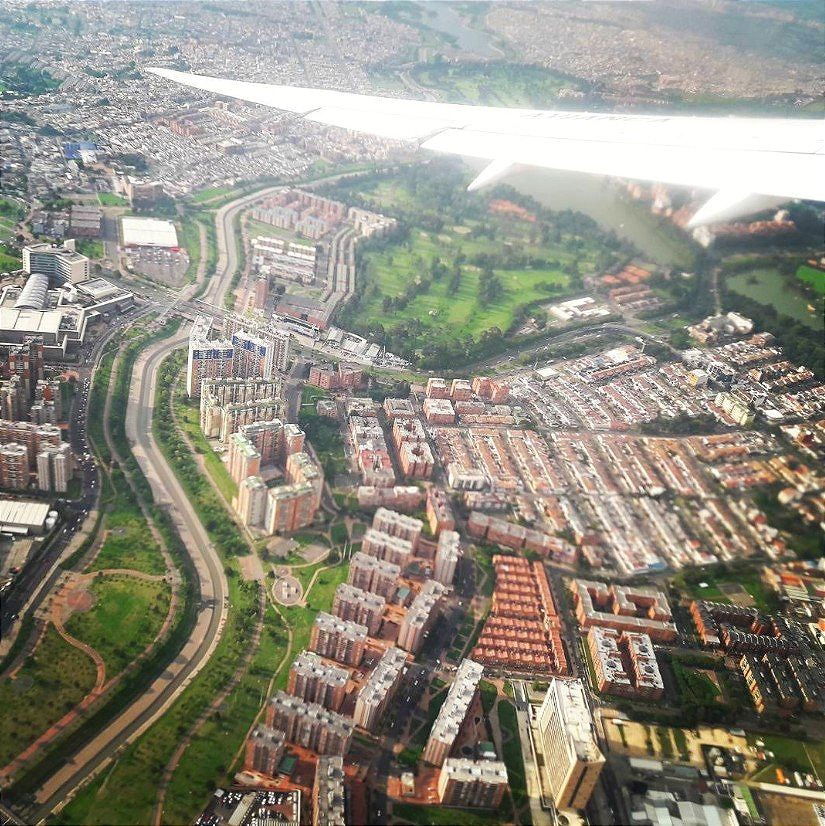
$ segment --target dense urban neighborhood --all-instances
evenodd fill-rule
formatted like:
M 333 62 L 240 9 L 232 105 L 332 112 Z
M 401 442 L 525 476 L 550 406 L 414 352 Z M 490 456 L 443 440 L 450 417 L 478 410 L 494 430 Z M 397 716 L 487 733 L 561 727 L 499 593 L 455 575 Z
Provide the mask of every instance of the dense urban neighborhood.
M 629 4 L 402 2 L 4 2 L 0 25 L 0 814 L 4 823 L 344 826 L 634 824 L 641 826 L 822 826 L 825 809 L 825 205 L 803 199 L 695 228 L 690 222 L 708 194 L 686 187 L 511 166 L 492 186 L 476 189 L 479 163 L 423 153 L 412 145 L 174 84 L 145 70 L 152 66 L 244 80 L 441 102 L 641 114 L 758 115 L 821 119 L 823 15 L 810 4 L 675 3 Z

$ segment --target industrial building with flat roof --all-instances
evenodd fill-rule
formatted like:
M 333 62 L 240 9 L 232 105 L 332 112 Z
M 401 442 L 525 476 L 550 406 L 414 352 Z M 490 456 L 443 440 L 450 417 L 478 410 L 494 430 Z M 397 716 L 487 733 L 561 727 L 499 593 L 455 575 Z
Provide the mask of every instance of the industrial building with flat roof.
M 42 534 L 50 525 L 50 519 L 56 519 L 56 512 L 54 517 L 50 517 L 51 510 L 50 505 L 39 501 L 13 500 L 0 497 L 0 531 L 19 535 L 34 534 Z
M 134 216 L 122 216 L 121 221 L 122 237 L 124 246 L 145 246 L 170 248 L 179 246 L 176 229 L 172 222 L 153 218 Z

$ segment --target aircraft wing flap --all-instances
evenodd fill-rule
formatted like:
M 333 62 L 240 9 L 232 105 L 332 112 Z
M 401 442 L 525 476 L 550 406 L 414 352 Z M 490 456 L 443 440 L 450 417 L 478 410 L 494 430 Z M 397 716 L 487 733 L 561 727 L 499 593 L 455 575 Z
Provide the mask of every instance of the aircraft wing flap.
M 486 159 L 502 159 L 530 166 L 598 174 L 718 190 L 723 189 L 816 200 L 822 197 L 822 182 L 825 178 L 825 155 L 756 150 L 742 151 L 727 148 L 670 146 L 611 142 L 605 135 L 598 140 L 582 140 L 507 134 L 466 129 L 447 129 L 424 141 L 420 146 L 433 151 Z

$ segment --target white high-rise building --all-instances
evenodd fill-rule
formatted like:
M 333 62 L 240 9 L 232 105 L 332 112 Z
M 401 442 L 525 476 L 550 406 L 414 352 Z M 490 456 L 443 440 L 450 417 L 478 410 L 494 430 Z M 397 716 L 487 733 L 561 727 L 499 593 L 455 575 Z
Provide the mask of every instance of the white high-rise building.
M 434 569 L 433 578 L 444 585 L 452 585 L 458 561 L 461 556 L 460 537 L 456 531 L 448 530 L 443 530 L 439 533 L 437 548 L 434 561 Z
M 202 380 L 208 379 L 232 377 L 233 357 L 234 349 L 231 341 L 223 339 L 209 339 L 213 320 L 205 316 L 198 316 L 190 333 L 187 367 L 187 392 L 190 397 L 200 397 Z
M 70 445 L 64 442 L 58 445 L 43 445 L 36 458 L 39 489 L 46 491 L 50 490 L 62 493 L 68 491 L 68 483 L 72 476 L 74 468 L 74 457 Z
M 89 279 L 89 258 L 77 252 L 74 248 L 74 241 L 70 240 L 59 246 L 46 243 L 35 243 L 23 247 L 23 269 L 28 273 L 42 273 L 48 276 L 54 282 L 68 281 L 73 283 Z
M 537 716 L 537 721 L 544 752 L 544 763 L 555 804 L 558 809 L 584 809 L 590 798 L 605 762 L 604 757 L 597 745 L 592 717 L 581 680 L 552 679 Z

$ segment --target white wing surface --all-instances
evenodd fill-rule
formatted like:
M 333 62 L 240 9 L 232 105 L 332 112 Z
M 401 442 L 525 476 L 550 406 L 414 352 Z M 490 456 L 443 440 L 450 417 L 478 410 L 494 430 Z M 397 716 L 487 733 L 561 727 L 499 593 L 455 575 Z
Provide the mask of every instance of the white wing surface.
M 148 71 L 182 84 L 213 93 L 296 113 L 314 122 L 413 143 L 428 150 L 489 160 L 490 164 L 470 186 L 474 189 L 502 178 L 511 167 L 518 165 L 584 172 L 707 189 L 716 192 L 691 220 L 694 226 L 744 215 L 794 199 L 825 201 L 825 120 L 625 115 L 487 107 L 388 98 L 317 89 L 236 81 L 156 68 Z

